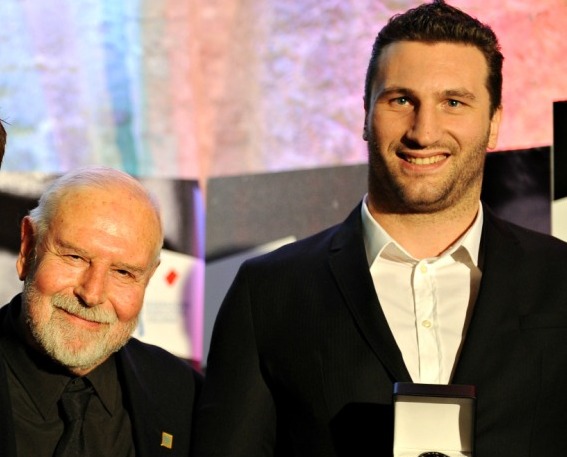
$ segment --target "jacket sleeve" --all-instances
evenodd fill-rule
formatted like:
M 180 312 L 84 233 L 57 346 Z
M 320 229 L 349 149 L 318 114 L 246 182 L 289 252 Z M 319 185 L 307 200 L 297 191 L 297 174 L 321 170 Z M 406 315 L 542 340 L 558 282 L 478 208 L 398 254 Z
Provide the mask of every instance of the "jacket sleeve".
M 270 391 L 262 372 L 246 267 L 245 263 L 238 273 L 221 306 L 214 328 L 206 368 L 205 381 L 197 413 L 193 435 L 193 456 L 198 457 L 217 456 L 248 457 L 273 456 L 274 452 L 276 429 L 276 418 L 274 402 Z

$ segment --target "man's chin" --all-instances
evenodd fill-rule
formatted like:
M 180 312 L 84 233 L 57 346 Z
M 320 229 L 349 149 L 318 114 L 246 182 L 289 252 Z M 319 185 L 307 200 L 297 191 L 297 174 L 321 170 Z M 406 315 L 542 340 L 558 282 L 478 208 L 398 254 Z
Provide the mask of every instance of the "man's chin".
M 61 365 L 72 371 L 77 370 L 81 370 L 82 371 L 96 367 L 103 362 L 110 356 L 112 352 L 96 350 L 84 345 L 75 345 L 77 344 L 64 347 L 56 347 L 46 348 L 49 356 Z
M 61 339 L 56 342 L 52 342 L 42 345 L 50 358 L 73 373 L 78 373 L 85 374 L 98 366 L 108 359 L 113 354 L 125 345 L 130 337 L 128 337 L 109 345 L 104 339 L 99 339 L 87 342 L 76 339 Z
M 34 320 L 30 317 L 28 321 L 29 329 L 37 346 L 52 359 L 72 372 L 82 371 L 82 375 L 95 368 L 106 360 L 127 343 L 137 324 L 136 320 L 126 323 L 110 325 L 106 324 L 94 329 L 79 328 L 60 315 L 52 316 L 44 322 L 38 317 Z

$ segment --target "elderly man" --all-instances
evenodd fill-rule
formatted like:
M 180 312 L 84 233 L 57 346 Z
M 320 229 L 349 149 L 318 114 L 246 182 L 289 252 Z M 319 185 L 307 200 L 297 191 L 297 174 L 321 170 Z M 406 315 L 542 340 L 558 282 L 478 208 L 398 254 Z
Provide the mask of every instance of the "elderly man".
M 146 287 L 158 264 L 163 238 L 159 212 L 152 198 L 138 182 L 127 174 L 107 168 L 88 168 L 72 172 L 56 180 L 42 196 L 37 207 L 23 219 L 21 227 L 21 246 L 17 262 L 17 272 L 24 283 L 23 292 L 0 310 L 0 455 L 45 457 L 74 455 L 119 456 L 181 456 L 189 453 L 193 405 L 199 385 L 199 376 L 183 361 L 161 349 L 130 338 L 136 326 Z

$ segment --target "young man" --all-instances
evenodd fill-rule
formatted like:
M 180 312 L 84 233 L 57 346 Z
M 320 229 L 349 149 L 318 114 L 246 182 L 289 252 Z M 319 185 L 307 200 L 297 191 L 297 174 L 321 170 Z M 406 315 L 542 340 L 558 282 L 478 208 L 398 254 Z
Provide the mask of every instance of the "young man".
M 398 381 L 434 384 L 468 384 L 476 386 L 478 396 L 474 442 L 475 457 L 534 457 L 563 454 L 567 446 L 564 419 L 567 402 L 567 268 L 567 244 L 501 221 L 479 202 L 486 149 L 495 147 L 501 116 L 502 57 L 496 37 L 489 27 L 439 0 L 393 17 L 376 38 L 367 74 L 363 136 L 369 147 L 369 183 L 367 196 L 342 224 L 243 264 L 219 312 L 209 354 L 205 385 L 195 432 L 196 456 L 392 456 L 392 385 Z
M 145 289 L 158 264 L 163 237 L 159 212 L 152 198 L 135 179 L 119 171 L 101 167 L 82 169 L 68 173 L 51 184 L 35 208 L 22 221 L 20 250 L 16 269 L 24 284 L 23 292 L 0 310 L 0 455 L 8 457 L 23 456 L 45 457 L 78 455 L 139 456 L 188 456 L 193 407 L 200 381 L 189 365 L 163 350 L 131 339 L 143 301 Z M 80 399 L 85 399 L 77 416 L 72 411 L 72 405 L 81 404 Z

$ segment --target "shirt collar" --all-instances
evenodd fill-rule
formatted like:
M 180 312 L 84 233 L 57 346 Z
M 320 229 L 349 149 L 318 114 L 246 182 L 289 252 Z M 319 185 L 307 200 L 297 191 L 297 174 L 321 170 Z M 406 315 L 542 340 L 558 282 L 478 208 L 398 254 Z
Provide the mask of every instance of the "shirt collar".
M 363 229 L 363 234 L 368 264 L 370 266 L 378 255 L 384 255 L 392 260 L 400 262 L 416 262 L 417 260 L 412 256 L 388 234 L 372 216 L 368 208 L 367 201 L 369 195 L 365 195 L 361 208 L 361 213 Z M 482 204 L 479 204 L 479 209 L 475 220 L 469 229 L 451 246 L 439 256 L 452 255 L 458 258 L 458 252 L 462 247 L 467 252 L 473 264 L 478 267 L 479 253 L 483 221 L 483 211 Z
M 113 416 L 121 406 L 120 402 L 121 398 L 119 379 L 116 364 L 115 356 L 113 354 L 109 359 L 85 376 L 93 386 L 105 409 Z

